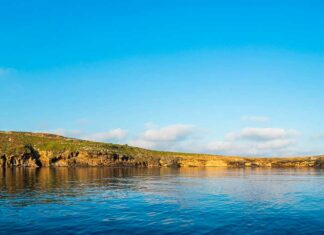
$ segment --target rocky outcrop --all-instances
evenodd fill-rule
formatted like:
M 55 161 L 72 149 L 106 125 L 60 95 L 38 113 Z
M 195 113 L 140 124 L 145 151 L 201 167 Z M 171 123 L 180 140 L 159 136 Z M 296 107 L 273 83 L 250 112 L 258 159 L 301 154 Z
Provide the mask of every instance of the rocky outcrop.
M 292 158 L 248 158 L 196 155 L 184 155 L 182 156 L 175 153 L 173 157 L 169 155 L 168 156 L 158 155 L 147 156 L 112 153 L 108 151 L 68 151 L 68 150 L 59 152 L 38 150 L 27 144 L 14 154 L 8 155 L 3 153 L 0 158 L 0 166 L 5 167 L 72 167 L 95 166 L 124 167 L 236 167 L 311 167 L 324 168 L 324 157 Z
M 169 160 L 149 157 L 146 159 L 144 159 L 140 156 L 135 157 L 129 155 L 97 151 L 96 152 L 90 151 L 66 151 L 60 152 L 42 151 L 38 151 L 29 146 L 25 146 L 25 151 L 19 154 L 9 155 L 3 154 L 0 159 L 0 166 L 5 167 L 71 167 L 94 166 L 103 166 L 126 167 L 148 167 L 171 166 L 178 166 L 180 165 L 176 159 Z
M 316 168 L 320 168 L 324 169 L 324 156 L 320 156 L 322 157 L 317 158 L 314 163 L 314 165 Z
M 27 145 L 20 149 L 19 149 L 17 153 L 10 155 L 2 154 L 0 158 L 0 165 L 3 167 L 38 167 L 42 166 L 38 152 L 34 150 L 32 146 Z

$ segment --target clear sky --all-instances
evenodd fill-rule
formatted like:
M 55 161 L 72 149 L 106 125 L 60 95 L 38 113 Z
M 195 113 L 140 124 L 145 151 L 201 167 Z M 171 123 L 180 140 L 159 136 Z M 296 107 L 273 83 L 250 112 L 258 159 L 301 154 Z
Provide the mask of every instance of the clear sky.
M 122 1 L 118 0 L 57 0 L 53 1 L 31 0 L 0 0 L 0 130 L 34 131 L 51 132 L 74 137 L 116 143 L 122 143 L 155 149 L 196 152 L 266 156 L 316 154 L 324 154 L 324 1 L 257 1 L 155 0 Z

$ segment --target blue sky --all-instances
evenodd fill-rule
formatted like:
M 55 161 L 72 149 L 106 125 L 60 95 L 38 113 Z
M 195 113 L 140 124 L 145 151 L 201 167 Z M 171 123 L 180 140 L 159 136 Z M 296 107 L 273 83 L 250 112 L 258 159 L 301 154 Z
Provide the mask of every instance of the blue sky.
M 175 1 L 75 1 L 28 1 L 2 0 L 0 6 L 0 130 L 45 131 L 81 138 L 107 142 L 124 143 L 154 149 L 228 154 L 277 156 L 313 154 L 324 153 L 324 91 L 324 4 L 320 1 Z

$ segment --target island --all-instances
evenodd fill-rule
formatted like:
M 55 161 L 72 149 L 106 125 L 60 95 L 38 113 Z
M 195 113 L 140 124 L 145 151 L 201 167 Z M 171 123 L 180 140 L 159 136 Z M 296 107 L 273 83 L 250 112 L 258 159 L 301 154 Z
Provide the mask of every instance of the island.
M 64 137 L 57 135 L 44 133 L 16 132 L 0 131 L 0 166 L 5 168 L 10 167 L 83 167 L 96 166 L 119 167 L 277 167 L 301 167 L 324 168 L 324 155 L 318 156 L 292 157 L 277 157 L 273 158 L 259 157 L 224 156 L 220 155 L 168 152 L 149 150 L 131 146 L 106 143 L 95 142 Z

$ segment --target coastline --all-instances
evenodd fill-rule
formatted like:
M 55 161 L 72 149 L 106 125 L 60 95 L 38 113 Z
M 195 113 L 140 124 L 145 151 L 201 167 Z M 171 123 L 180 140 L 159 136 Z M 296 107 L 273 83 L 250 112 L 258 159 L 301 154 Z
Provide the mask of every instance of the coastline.
M 68 138 L 56 135 L 43 133 L 15 132 L 0 132 L 0 167 L 81 167 L 95 167 L 99 166 L 108 167 L 230 167 L 245 168 L 243 167 L 292 168 L 324 168 L 324 155 L 316 156 L 277 158 L 226 156 L 219 155 L 199 154 L 164 152 L 143 149 L 126 145 L 121 145 L 101 143 Z

